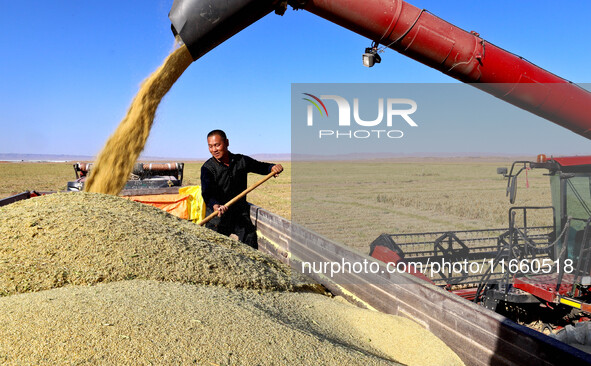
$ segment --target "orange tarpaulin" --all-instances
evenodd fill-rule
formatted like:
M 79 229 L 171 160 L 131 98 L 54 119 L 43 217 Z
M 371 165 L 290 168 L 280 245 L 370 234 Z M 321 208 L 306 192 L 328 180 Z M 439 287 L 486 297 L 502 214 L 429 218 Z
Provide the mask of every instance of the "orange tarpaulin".
M 162 194 L 160 195 L 152 195 L 130 196 L 125 196 L 124 198 L 156 207 L 166 211 L 180 218 L 185 219 L 189 219 L 188 201 L 189 195 L 185 194 Z

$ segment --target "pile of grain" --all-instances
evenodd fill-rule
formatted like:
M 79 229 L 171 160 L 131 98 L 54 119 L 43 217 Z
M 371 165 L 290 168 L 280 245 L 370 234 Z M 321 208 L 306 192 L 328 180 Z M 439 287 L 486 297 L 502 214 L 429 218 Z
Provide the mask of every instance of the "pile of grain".
M 461 361 L 442 342 L 409 320 L 359 309 L 318 294 L 306 293 L 240 291 L 214 286 L 197 286 L 151 281 L 131 280 L 90 287 L 72 287 L 0 298 L 0 364 L 80 364 L 141 365 L 156 364 L 246 365 L 392 365 L 394 360 L 407 365 L 460 365 Z M 353 327 L 350 318 L 358 319 Z
M 274 290 L 288 290 L 305 286 L 307 280 L 296 274 L 279 262 L 238 242 L 187 221 L 179 219 L 159 209 L 114 196 L 79 192 L 81 193 L 61 193 L 25 200 L 0 208 L 0 295 L 45 290 L 69 284 L 84 285 L 138 278 L 199 284 L 209 284 L 243 288 Z
M 292 293 L 284 291 L 309 289 L 318 290 L 319 286 L 274 260 L 246 246 L 154 208 L 113 196 L 89 193 L 69 193 L 31 199 L 0 208 L 0 297 L 0 364 L 189 364 L 317 364 L 376 365 L 399 361 L 409 365 L 461 365 L 459 358 L 434 336 L 408 320 L 356 308 L 316 293 Z M 119 194 L 146 142 L 160 101 L 193 60 L 184 45 L 172 53 L 158 70 L 146 79 L 124 118 L 101 152 L 85 187 L 88 192 Z
M 151 207 L 110 195 L 83 193 L 67 193 L 34 198 L 0 208 L 0 290 L 5 296 L 0 299 L 0 363 L 9 365 L 32 364 L 190 364 L 218 365 L 225 364 L 322 364 L 373 365 L 402 363 L 409 365 L 462 365 L 461 360 L 437 338 L 410 320 L 358 308 L 313 292 L 292 292 L 288 290 L 315 289 L 310 281 L 291 272 L 290 268 L 242 244 Z

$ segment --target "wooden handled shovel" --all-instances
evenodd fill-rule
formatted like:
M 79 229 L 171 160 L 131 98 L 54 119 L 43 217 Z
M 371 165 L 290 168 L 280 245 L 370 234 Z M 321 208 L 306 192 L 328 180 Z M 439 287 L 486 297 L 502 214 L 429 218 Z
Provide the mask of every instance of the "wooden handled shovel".
M 247 194 L 265 182 L 272 177 L 278 173 L 272 172 L 254 184 L 226 203 L 224 206 L 229 207 L 237 201 L 244 197 Z M 219 214 L 215 211 L 197 224 L 201 226 L 208 222 Z

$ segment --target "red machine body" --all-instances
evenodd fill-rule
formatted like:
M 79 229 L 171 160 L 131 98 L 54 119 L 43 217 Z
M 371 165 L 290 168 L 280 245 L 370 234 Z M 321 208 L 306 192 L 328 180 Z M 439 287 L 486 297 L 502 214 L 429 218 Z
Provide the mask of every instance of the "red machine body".
M 587 155 L 589 156 L 577 156 L 565 157 L 561 157 L 551 158 L 563 167 L 574 166 L 591 166 L 591 156 Z
M 513 285 L 514 287 L 525 291 L 548 302 L 557 302 L 559 296 L 565 296 L 572 291 L 574 275 L 566 274 L 559 286 L 557 286 L 557 274 L 549 274 L 547 275 L 542 275 L 526 277 L 517 277 L 513 279 Z
M 463 82 L 468 83 L 508 102 L 591 139 L 591 115 L 585 110 L 591 101 L 591 93 L 574 84 L 539 67 L 516 55 L 485 41 L 475 32 L 468 32 L 402 0 L 374 0 L 360 1 L 338 0 L 312 0 L 307 2 L 304 9 L 340 25 L 442 72 Z
M 178 34 L 186 44 L 194 59 L 197 59 L 250 24 L 255 22 L 274 9 L 281 15 L 289 4 L 296 9 L 304 9 L 366 37 L 378 44 L 388 47 L 461 81 L 472 85 L 508 102 L 555 123 L 591 140 L 591 115 L 584 110 L 591 102 L 591 93 L 580 87 L 535 65 L 516 55 L 485 41 L 475 32 L 468 32 L 428 12 L 401 0 L 292 0 L 288 1 L 266 0 L 230 0 L 222 2 L 211 0 L 175 0 L 169 16 L 174 34 Z

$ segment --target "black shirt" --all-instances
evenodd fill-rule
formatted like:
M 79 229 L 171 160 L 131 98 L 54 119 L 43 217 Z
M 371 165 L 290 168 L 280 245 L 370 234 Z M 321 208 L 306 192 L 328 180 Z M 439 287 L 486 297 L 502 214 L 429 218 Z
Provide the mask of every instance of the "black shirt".
M 264 175 L 269 174 L 274 164 L 261 162 L 244 155 L 229 153 L 229 166 L 227 166 L 216 159 L 212 157 L 205 162 L 201 169 L 201 188 L 204 201 L 208 209 L 212 210 L 215 204 L 223 205 L 242 192 L 247 188 L 247 173 L 251 172 Z M 228 209 L 228 211 L 234 211 L 243 210 L 248 207 L 245 196 Z

